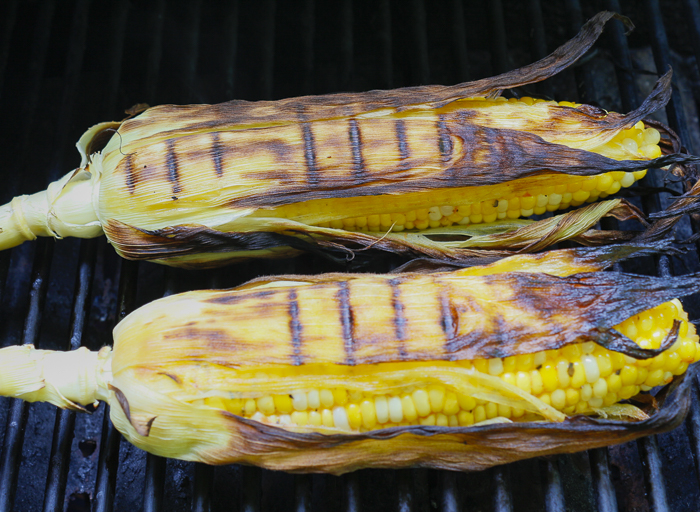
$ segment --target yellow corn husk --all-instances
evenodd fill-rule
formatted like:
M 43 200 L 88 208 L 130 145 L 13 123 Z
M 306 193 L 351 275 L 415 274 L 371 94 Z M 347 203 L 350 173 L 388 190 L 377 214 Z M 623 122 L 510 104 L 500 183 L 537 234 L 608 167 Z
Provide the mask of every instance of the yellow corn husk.
M 90 128 L 77 144 L 82 157 L 80 167 L 38 194 L 18 197 L 0 209 L 0 250 L 40 236 L 93 237 L 103 233 L 125 258 L 153 260 L 179 266 L 213 266 L 233 259 L 284 256 L 302 249 L 369 246 L 434 256 L 446 247 L 436 230 L 448 228 L 468 241 L 460 250 L 446 249 L 450 258 L 473 254 L 480 247 L 494 247 L 491 241 L 474 240 L 470 233 L 486 223 L 500 234 L 528 224 L 518 219 L 596 201 L 636 182 L 649 168 L 688 160 L 680 155 L 661 156 L 659 131 L 641 119 L 667 102 L 670 89 L 670 73 L 664 77 L 641 107 L 625 116 L 574 103 L 493 97 L 503 89 L 542 80 L 577 60 L 595 40 L 612 13 L 600 13 L 584 27 L 578 37 L 538 63 L 493 78 L 449 87 L 435 86 L 256 102 L 235 101 L 218 105 L 158 106 L 124 122 L 103 123 Z M 600 217 L 579 218 L 575 237 L 594 225 Z M 565 237 L 551 225 L 546 239 Z M 526 245 L 539 239 L 515 237 Z M 515 244 L 500 239 L 506 250 Z
M 190 292 L 158 300 L 131 313 L 114 330 L 114 349 L 58 353 L 21 345 L 0 350 L 0 394 L 75 408 L 101 400 L 108 402 L 114 425 L 135 445 L 158 455 L 215 464 L 242 462 L 275 469 L 340 473 L 363 467 L 400 467 L 410 465 L 456 469 L 475 469 L 541 454 L 570 452 L 627 440 L 678 425 L 690 401 L 685 388 L 652 416 L 631 404 L 617 404 L 645 390 L 672 382 L 700 358 L 700 340 L 677 298 L 696 291 L 700 275 L 663 279 L 598 271 L 635 248 L 614 251 L 557 251 L 545 255 L 509 257 L 489 265 L 433 274 L 284 276 L 276 280 L 260 279 L 231 290 Z

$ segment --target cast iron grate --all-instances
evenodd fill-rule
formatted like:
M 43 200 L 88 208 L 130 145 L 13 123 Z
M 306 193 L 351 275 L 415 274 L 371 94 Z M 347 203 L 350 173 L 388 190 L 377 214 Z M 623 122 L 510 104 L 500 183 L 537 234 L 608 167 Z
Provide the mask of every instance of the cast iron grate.
M 346 0 L 330 3 L 311 0 L 213 3 L 196 0 L 98 3 L 93 1 L 9 0 L 0 5 L 0 147 L 1 204 L 16 194 L 36 191 L 78 162 L 68 149 L 88 125 L 115 117 L 132 104 L 218 102 L 234 98 L 256 99 L 434 83 L 454 83 L 496 74 L 540 58 L 574 34 L 586 18 L 605 8 L 629 15 L 639 27 L 628 39 L 615 21 L 587 61 L 549 82 L 528 89 L 529 94 L 584 101 L 617 110 L 631 110 L 654 78 L 638 71 L 675 67 L 677 87 L 665 118 L 691 150 L 700 147 L 696 106 L 700 98 L 700 7 L 697 0 L 671 1 L 521 2 L 494 0 L 477 4 L 452 0 L 442 2 L 383 0 L 371 3 Z M 395 471 L 366 470 L 339 477 L 323 475 L 290 475 L 241 466 L 213 467 L 152 457 L 122 442 L 101 407 L 90 417 L 0 398 L 0 511 L 167 510 L 446 510 L 696 510 L 700 497 L 700 411 L 696 404 L 683 429 L 637 443 L 571 456 L 526 461 L 480 473 L 466 474 L 416 469 Z M 119 260 L 101 239 L 86 241 L 39 241 L 0 255 L 0 345 L 33 342 L 44 348 L 98 347 L 108 342 L 110 329 L 126 312 L 159 296 L 195 288 L 232 286 L 262 274 L 338 270 L 337 266 L 310 255 L 283 262 L 251 262 L 216 271 L 186 272 Z M 645 260 L 629 270 L 664 275 L 699 269 L 695 254 L 681 260 Z M 348 270 L 390 270 L 398 261 L 391 256 L 353 262 Z M 638 201 L 649 213 L 662 207 L 669 195 L 652 191 Z M 688 303 L 692 319 L 700 316 L 697 300 Z M 689 236 L 692 228 L 685 223 L 680 234 Z M 663 185 L 647 179 L 646 187 Z

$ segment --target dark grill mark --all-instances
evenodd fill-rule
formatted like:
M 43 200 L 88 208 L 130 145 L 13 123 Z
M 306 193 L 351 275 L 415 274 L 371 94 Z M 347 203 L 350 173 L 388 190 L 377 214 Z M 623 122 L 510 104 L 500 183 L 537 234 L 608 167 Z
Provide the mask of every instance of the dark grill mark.
M 365 169 L 362 154 L 362 144 L 361 135 L 358 123 L 356 119 L 350 119 L 349 132 L 349 136 L 351 147 L 353 160 L 353 164 L 356 178 L 363 178 L 366 170 Z
M 438 133 L 438 144 L 440 153 L 443 161 L 448 161 L 451 157 L 453 149 L 452 141 L 446 124 L 444 120 L 444 115 L 440 115 L 438 119 L 437 125 Z
M 212 133 L 212 158 L 217 176 L 218 177 L 222 177 L 224 172 L 223 170 L 222 157 L 223 149 L 221 144 L 219 135 L 216 131 Z
M 178 163 L 178 158 L 174 148 L 174 139 L 166 140 L 167 148 L 166 160 L 168 171 L 168 180 L 172 182 L 173 186 L 173 194 L 179 194 L 182 190 L 179 182 Z
M 293 361 L 293 365 L 298 366 L 303 364 L 302 348 L 301 346 L 302 342 L 301 338 L 302 334 L 302 326 L 299 319 L 299 307 L 297 297 L 297 293 L 295 289 L 291 289 L 288 297 L 291 337 L 293 352 L 292 357 Z
M 137 179 L 135 175 L 135 171 L 133 161 L 133 154 L 127 154 L 125 160 L 126 185 L 130 194 L 134 194 L 136 185 Z
M 445 334 L 446 340 L 448 342 L 454 338 L 456 334 L 456 330 L 455 319 L 452 314 L 451 303 L 450 305 L 449 297 L 446 291 L 441 291 L 439 296 L 440 308 L 440 321 L 442 330 Z M 442 289 L 442 286 L 438 287 Z
M 350 300 L 349 284 L 346 282 L 341 282 L 336 297 L 337 302 L 339 306 L 340 318 L 342 329 L 342 333 L 344 344 L 344 348 L 346 355 L 346 364 L 351 365 L 356 365 L 354 351 L 355 353 L 354 328 L 354 317 Z
M 406 336 L 406 319 L 404 313 L 404 306 L 401 301 L 399 285 L 402 281 L 399 279 L 390 279 L 389 284 L 392 290 L 392 294 L 391 303 L 394 310 L 394 316 L 393 321 L 395 329 L 395 336 L 398 342 L 402 342 L 405 340 Z M 399 343 L 399 353 L 400 357 L 404 358 L 408 355 L 402 343 Z
M 395 128 L 399 151 L 399 156 L 402 161 L 409 158 L 409 149 L 407 140 L 406 135 L 405 123 L 403 119 L 397 119 L 395 122 Z
M 315 143 L 314 136 L 309 123 L 302 123 L 303 138 L 304 144 L 304 152 L 307 169 L 307 178 L 309 185 L 317 185 L 319 182 L 319 177 L 316 156 Z

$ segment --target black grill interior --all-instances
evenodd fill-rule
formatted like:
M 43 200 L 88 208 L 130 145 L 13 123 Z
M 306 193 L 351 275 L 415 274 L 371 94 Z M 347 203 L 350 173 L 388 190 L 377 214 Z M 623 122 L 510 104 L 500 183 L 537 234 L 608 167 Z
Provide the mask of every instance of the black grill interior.
M 0 6 L 0 205 L 18 194 L 35 192 L 80 163 L 72 146 L 86 128 L 98 122 L 123 118 L 125 109 L 138 103 L 214 103 L 236 98 L 251 100 L 434 83 L 448 84 L 490 76 L 532 62 L 573 36 L 585 20 L 600 10 L 614 10 L 630 17 L 638 27 L 626 38 L 621 22 L 611 22 L 599 43 L 580 64 L 545 83 L 525 88 L 517 94 L 581 101 L 618 111 L 636 108 L 661 70 L 674 66 L 674 100 L 658 117 L 677 131 L 692 153 L 700 148 L 697 107 L 700 96 L 700 6 L 697 0 L 556 2 L 493 0 L 488 2 L 399 0 L 321 2 L 312 0 L 243 2 L 155 1 L 7 0 Z M 219 510 L 402 510 L 591 511 L 698 510 L 699 499 L 700 409 L 696 405 L 682 429 L 634 443 L 575 455 L 526 461 L 478 473 L 465 474 L 421 469 L 391 471 L 365 470 L 342 476 L 286 474 L 239 466 L 213 467 L 152 457 L 120 440 L 100 406 L 92 415 L 58 412 L 51 406 L 0 399 L 0 511 Z M 121 261 L 102 238 L 92 240 L 40 240 L 0 254 L 0 346 L 32 342 L 42 348 L 98 347 L 110 343 L 112 326 L 128 311 L 165 294 L 197 288 L 234 286 L 258 275 L 331 271 L 388 271 L 403 262 L 394 256 L 371 254 L 341 264 L 313 254 L 277 262 L 249 262 L 214 271 L 189 272 Z M 699 269 L 697 254 L 692 252 L 682 258 L 643 259 L 624 266 L 625 270 L 657 275 L 682 274 Z M 649 177 L 631 199 L 649 213 L 667 205 L 670 197 L 659 178 Z M 700 303 L 692 298 L 685 303 L 692 319 L 700 318 Z M 678 238 L 691 237 L 694 228 L 688 221 L 679 227 Z

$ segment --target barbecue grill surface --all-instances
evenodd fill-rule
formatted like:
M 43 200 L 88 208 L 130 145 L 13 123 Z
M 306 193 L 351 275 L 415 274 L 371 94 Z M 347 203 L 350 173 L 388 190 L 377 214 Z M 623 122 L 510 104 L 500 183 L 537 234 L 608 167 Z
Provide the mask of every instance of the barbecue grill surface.
M 672 125 L 695 155 L 700 151 L 697 105 L 700 100 L 700 6 L 698 0 L 557 2 L 497 0 L 482 2 L 400 0 L 320 2 L 315 0 L 240 2 L 168 1 L 138 2 L 7 0 L 0 4 L 0 205 L 18 194 L 36 192 L 80 162 L 73 145 L 86 128 L 98 122 L 123 118 L 125 109 L 138 103 L 214 103 L 236 98 L 252 100 L 435 83 L 448 84 L 490 76 L 535 61 L 574 35 L 586 19 L 606 8 L 629 16 L 638 27 L 626 38 L 622 24 L 613 21 L 583 63 L 545 83 L 527 87 L 520 94 L 590 103 L 610 110 L 627 111 L 637 106 L 660 72 L 673 64 L 675 92 L 671 106 L 657 118 Z M 0 398 L 0 511 L 67 510 L 71 511 L 298 510 L 520 510 L 524 511 L 657 510 L 691 511 L 700 509 L 698 458 L 700 410 L 696 404 L 684 428 L 648 440 L 577 455 L 530 460 L 479 473 L 465 474 L 428 470 L 360 471 L 344 476 L 286 474 L 239 466 L 213 467 L 152 457 L 122 441 L 104 417 L 104 405 L 91 414 L 57 413 L 54 407 Z M 0 346 L 32 342 L 41 348 L 64 349 L 82 344 L 94 349 L 110 342 L 112 326 L 128 311 L 165 294 L 198 288 L 234 286 L 259 275 L 332 271 L 388 271 L 404 262 L 393 256 L 366 253 L 343 265 L 311 254 L 284 261 L 244 263 L 214 271 L 183 271 L 121 261 L 102 238 L 94 240 L 40 240 L 0 254 Z M 644 259 L 625 266 L 625 270 L 649 274 L 683 274 L 700 268 L 694 251 L 681 259 Z M 651 212 L 668 204 L 668 194 L 651 189 L 635 203 Z M 692 298 L 684 302 L 692 319 L 700 319 L 700 303 Z M 679 238 L 691 237 L 693 228 L 687 221 L 679 227 Z M 664 185 L 648 177 L 645 188 Z

